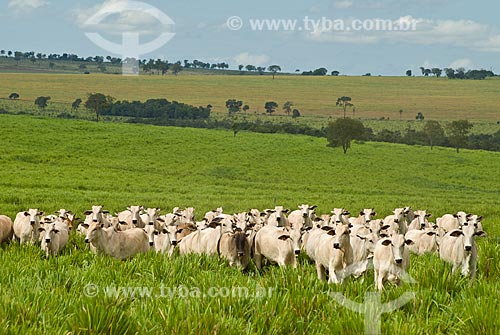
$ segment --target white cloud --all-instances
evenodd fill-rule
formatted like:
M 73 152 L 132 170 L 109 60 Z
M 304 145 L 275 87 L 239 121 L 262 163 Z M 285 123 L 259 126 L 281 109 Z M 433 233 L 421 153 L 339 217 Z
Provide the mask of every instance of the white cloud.
M 248 52 L 245 52 L 238 55 L 233 58 L 235 63 L 239 65 L 240 64 L 245 65 L 264 66 L 269 64 L 270 58 L 269 56 L 262 54 L 264 55 L 253 55 Z
M 49 4 L 49 2 L 45 0 L 10 0 L 8 4 L 8 8 L 20 11 L 32 10 Z
M 353 2 L 351 1 L 345 0 L 347 1 L 335 1 L 334 3 L 334 7 L 338 9 L 345 9 L 349 8 L 353 6 Z
M 398 23 L 406 23 L 406 27 L 410 23 L 414 23 L 415 29 L 395 30 L 368 30 L 354 31 L 349 28 L 354 20 L 353 18 L 344 21 L 344 25 L 347 29 L 342 31 L 321 29 L 318 31 L 308 32 L 305 37 L 306 39 L 319 42 L 335 42 L 359 44 L 376 43 L 398 43 L 424 45 L 442 45 L 467 48 L 481 51 L 500 52 L 500 36 L 493 27 L 470 20 L 435 20 L 420 18 L 414 18 L 411 16 L 404 16 L 392 21 L 397 26 Z
M 141 34 L 156 35 L 160 32 L 164 32 L 172 29 L 167 29 L 168 25 L 162 24 L 153 12 L 149 12 L 146 10 L 131 10 L 123 9 L 127 1 L 121 0 L 105 0 L 104 2 L 89 8 L 76 8 L 71 13 L 77 25 L 83 29 L 102 32 L 110 34 L 117 34 L 121 35 L 124 31 L 130 31 L 137 32 Z M 112 13 L 103 19 L 101 23 L 89 25 L 87 21 L 99 12 Z
M 474 63 L 468 58 L 460 58 L 462 59 L 458 59 L 452 62 L 448 67 L 451 68 L 455 69 L 460 68 L 470 69 L 475 67 Z

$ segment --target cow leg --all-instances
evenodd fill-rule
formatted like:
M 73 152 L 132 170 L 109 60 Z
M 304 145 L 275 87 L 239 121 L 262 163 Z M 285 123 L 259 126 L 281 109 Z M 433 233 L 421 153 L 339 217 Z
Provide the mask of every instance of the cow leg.
M 325 270 L 323 266 L 317 260 L 316 262 L 316 266 L 318 278 L 319 280 L 324 281 L 325 279 Z
M 256 266 L 259 271 L 262 267 L 262 255 L 258 253 L 255 253 L 254 257 Z

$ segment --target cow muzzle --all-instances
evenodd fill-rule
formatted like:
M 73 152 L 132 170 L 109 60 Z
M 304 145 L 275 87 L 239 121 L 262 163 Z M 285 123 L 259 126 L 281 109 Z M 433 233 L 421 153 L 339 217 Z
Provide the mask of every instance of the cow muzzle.
M 333 249 L 340 249 L 340 244 L 338 243 L 334 243 L 333 247 L 335 248 Z
M 465 245 L 465 251 L 471 251 L 472 250 L 472 246 L 471 245 L 467 245 L 466 247 Z
M 90 242 L 88 238 L 85 238 L 85 243 L 89 243 Z
M 151 240 L 149 243 L 150 246 L 153 246 L 154 244 L 153 240 L 152 242 Z
M 51 239 L 45 239 L 45 241 L 46 243 L 50 243 L 51 241 Z
M 395 259 L 395 262 L 398 264 L 402 264 L 402 261 L 404 260 L 400 259 Z
M 238 257 L 243 257 L 244 255 L 244 253 L 243 252 L 239 252 L 237 253 Z
M 295 255 L 299 255 L 300 254 L 300 250 L 298 249 L 296 250 L 294 250 Z
M 178 245 L 177 244 L 177 241 L 171 241 L 171 245 L 174 246 Z

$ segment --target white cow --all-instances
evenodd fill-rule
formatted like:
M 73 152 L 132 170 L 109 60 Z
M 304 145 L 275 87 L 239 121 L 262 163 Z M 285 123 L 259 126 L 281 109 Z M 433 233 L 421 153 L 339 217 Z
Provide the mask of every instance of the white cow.
M 144 228 L 147 223 L 142 220 L 141 215 L 144 209 L 143 206 L 137 206 L 130 206 L 124 211 L 120 212 L 116 214 L 121 225 L 121 229 L 124 230 L 132 228 Z
M 432 216 L 431 214 L 427 213 L 427 211 L 425 210 L 417 210 L 415 211 L 414 212 L 414 218 L 411 222 L 407 228 L 407 231 L 418 229 L 433 228 L 433 224 L 432 224 L 426 219 Z
M 223 209 L 222 207 L 218 207 L 217 209 L 207 212 L 205 214 L 203 218 L 204 219 L 209 223 L 216 217 L 222 214 L 223 213 Z
M 306 231 L 302 238 L 302 249 L 314 263 L 316 259 L 316 255 L 317 245 L 321 236 L 332 230 L 336 228 L 329 226 L 324 226 L 320 228 L 314 228 Z
M 414 215 L 412 209 L 409 207 L 402 208 L 396 208 L 393 212 L 394 214 L 385 217 L 383 221 L 384 221 L 383 226 L 380 230 L 384 230 L 390 235 L 399 233 L 404 235 L 410 222 L 414 220 Z M 388 226 L 390 228 L 383 228 Z
M 445 234 L 441 242 L 439 252 L 441 259 L 452 264 L 454 273 L 461 266 L 461 272 L 463 276 L 469 276 L 472 280 L 475 276 L 477 263 L 477 245 L 475 241 L 475 236 L 481 236 L 483 237 L 487 235 L 484 231 L 478 229 L 473 225 L 463 225 L 461 229 L 455 229 Z
M 233 233 L 229 231 L 222 234 L 220 238 L 219 247 L 219 252 L 220 256 L 227 260 L 230 266 L 239 268 L 243 270 L 248 266 L 250 259 L 250 245 L 245 232 L 240 229 L 236 229 Z
M 266 225 L 257 232 L 255 239 L 255 250 L 254 256 L 256 267 L 260 270 L 262 267 L 262 259 L 264 258 L 271 262 L 276 263 L 280 266 L 292 265 L 295 269 L 297 266 L 297 262 L 295 252 L 295 244 L 289 231 L 283 227 L 278 227 L 271 225 Z
M 373 260 L 375 280 L 375 284 L 378 290 L 383 290 L 384 281 L 388 281 L 399 284 L 401 277 L 409 266 L 410 258 L 408 248 L 405 246 L 414 243 L 410 240 L 406 240 L 402 234 L 395 234 L 387 238 L 383 238 L 378 241 L 375 247 Z
M 369 224 L 372 220 L 375 215 L 376 217 L 376 211 L 375 213 L 374 208 L 366 208 L 361 211 L 360 212 L 358 217 L 355 217 L 349 218 L 349 222 L 353 225 L 361 225 L 365 226 Z
M 20 240 L 20 244 L 33 244 L 39 240 L 39 233 L 38 229 L 40 228 L 40 218 L 44 213 L 39 211 L 38 209 L 30 209 L 27 211 L 17 213 L 16 217 L 13 224 L 13 228 L 15 237 Z
M 158 225 L 157 221 L 160 215 L 160 208 L 147 208 L 144 212 L 144 213 L 140 215 L 140 218 L 142 222 L 145 226 L 150 225 L 155 225 L 158 229 Z
M 173 208 L 173 213 L 178 215 L 180 219 L 179 225 L 186 224 L 195 224 L 195 220 L 194 218 L 195 214 L 195 210 L 193 207 L 189 207 L 182 210 L 177 207 Z
M 290 225 L 294 228 L 299 230 L 304 227 L 308 228 L 312 228 L 314 220 L 316 217 L 315 211 L 316 205 L 310 206 L 307 204 L 303 204 L 297 207 L 300 208 L 291 212 L 288 216 L 288 220 Z
M 414 253 L 418 255 L 422 255 L 426 253 L 432 253 L 437 251 L 439 246 L 438 241 L 438 231 L 434 228 L 425 228 L 423 229 L 415 229 L 409 230 L 405 235 L 405 240 L 411 240 L 415 243 L 407 246 L 410 252 Z
M 51 256 L 56 256 L 64 247 L 67 243 L 69 238 L 69 229 L 65 223 L 61 220 L 57 220 L 57 221 L 45 224 L 44 227 L 40 227 L 39 230 L 42 236 L 41 241 L 41 248 L 46 254 L 46 258 L 49 258 Z
M 328 270 L 329 277 L 328 282 L 338 284 L 344 280 L 345 276 L 345 270 L 353 263 L 353 251 L 350 242 L 350 231 L 348 225 L 339 224 L 336 228 L 321 236 L 316 247 L 317 248 L 315 253 L 317 274 L 319 280 L 326 280 L 325 270 Z
M 267 221 L 267 225 L 269 225 L 279 227 L 290 227 L 290 224 L 286 215 L 289 211 L 289 209 L 284 209 L 284 207 L 282 206 L 276 206 L 275 208 L 270 210 L 266 210 L 267 213 L 270 213 L 268 218 Z
M 332 214 L 329 225 L 333 227 L 334 227 L 341 224 L 345 225 L 349 225 L 350 223 L 350 212 L 343 208 L 334 208 L 331 212 Z
M 166 254 L 171 257 L 177 244 L 177 226 L 173 225 L 167 225 L 162 221 L 158 228 L 159 229 L 155 228 L 155 225 L 148 224 L 144 229 L 148 237 L 150 247 L 153 247 L 157 254 L 158 253 Z
M 7 242 L 12 239 L 13 235 L 13 223 L 10 217 L 4 215 L 0 215 L 0 244 Z
M 193 253 L 196 254 L 203 254 L 212 255 L 217 254 L 217 247 L 221 234 L 221 226 L 217 225 L 215 228 L 212 221 L 212 225 L 202 230 L 198 230 L 182 238 L 179 243 L 179 251 L 181 255 L 185 255 Z
M 115 258 L 121 260 L 129 259 L 139 253 L 145 253 L 149 251 L 150 247 L 148 241 L 148 237 L 144 229 L 138 228 L 133 228 L 122 231 L 118 231 L 113 227 L 104 228 L 104 224 L 99 222 L 93 221 L 90 226 L 86 227 L 87 231 L 85 242 L 94 246 L 98 254 L 104 254 Z
M 358 277 L 368 270 L 369 264 L 372 259 L 375 246 L 379 238 L 377 234 L 370 229 L 364 226 L 355 225 L 351 230 L 350 237 L 350 242 L 352 247 L 353 253 L 353 260 L 352 265 L 348 268 L 349 274 L 353 275 L 356 279 Z

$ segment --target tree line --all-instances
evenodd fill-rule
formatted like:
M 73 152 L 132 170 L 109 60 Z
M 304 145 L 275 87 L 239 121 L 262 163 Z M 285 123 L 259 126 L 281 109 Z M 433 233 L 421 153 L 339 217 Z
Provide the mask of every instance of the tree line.
M 486 78 L 497 76 L 490 70 L 483 70 L 485 69 L 477 70 L 473 69 L 471 70 L 467 70 L 464 68 L 452 69 L 454 68 L 446 68 L 442 69 L 438 68 L 430 68 L 420 67 L 421 72 L 423 76 L 427 77 L 432 76 L 440 78 L 444 73 L 448 79 L 461 79 L 482 80 Z M 413 76 L 412 70 L 407 70 L 406 75 L 410 77 Z

